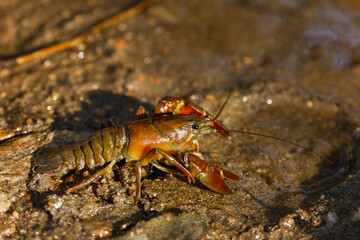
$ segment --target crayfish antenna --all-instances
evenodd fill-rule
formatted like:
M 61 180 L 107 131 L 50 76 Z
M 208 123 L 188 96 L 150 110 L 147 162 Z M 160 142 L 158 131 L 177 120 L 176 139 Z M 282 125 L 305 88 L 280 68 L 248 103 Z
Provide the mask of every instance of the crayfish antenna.
M 228 102 L 229 99 L 232 93 L 233 89 L 233 87 L 231 87 L 228 94 L 226 99 L 222 106 L 221 107 L 218 112 L 213 119 L 213 121 L 217 121 L 216 120 L 220 115 Z
M 215 129 L 222 130 L 218 132 L 218 133 L 225 137 L 229 139 L 233 138 L 232 137 L 231 133 L 228 130 L 221 122 L 215 120 L 220 116 L 220 115 L 228 102 L 233 90 L 233 87 L 231 87 L 225 101 L 222 105 L 218 112 L 212 120 L 213 120 Z

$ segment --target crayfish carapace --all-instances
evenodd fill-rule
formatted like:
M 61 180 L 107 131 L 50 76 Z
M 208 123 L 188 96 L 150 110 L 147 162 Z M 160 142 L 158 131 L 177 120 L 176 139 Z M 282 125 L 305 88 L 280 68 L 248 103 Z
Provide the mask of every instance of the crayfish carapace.
M 224 136 L 231 137 L 225 126 L 200 107 L 192 103 L 187 102 L 180 98 L 166 97 L 161 99 L 155 108 L 155 117 L 147 117 L 144 107 L 139 108 L 137 114 L 137 120 L 123 125 L 119 125 L 99 130 L 80 142 L 69 146 L 64 146 L 41 156 L 35 160 L 36 171 L 40 173 L 47 173 L 60 171 L 67 172 L 74 169 L 80 170 L 86 168 L 92 169 L 108 164 L 85 181 L 67 190 L 67 192 L 72 192 L 85 186 L 98 179 L 107 172 L 112 170 L 113 165 L 124 158 L 130 163 L 134 163 L 136 175 L 136 193 L 135 202 L 139 201 L 141 194 L 141 184 L 142 172 L 141 167 L 150 164 L 163 171 L 173 173 L 181 173 L 185 175 L 189 183 L 195 182 L 195 178 L 208 188 L 219 193 L 228 194 L 235 193 L 226 183 L 223 179 L 239 180 L 238 176 L 211 163 L 205 161 L 199 150 L 198 139 L 201 135 L 217 131 Z

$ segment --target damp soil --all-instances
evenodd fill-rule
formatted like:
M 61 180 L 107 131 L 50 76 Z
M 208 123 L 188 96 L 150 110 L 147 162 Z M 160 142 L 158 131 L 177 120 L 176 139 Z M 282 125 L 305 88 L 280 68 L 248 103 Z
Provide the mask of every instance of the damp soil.
M 71 48 L 23 63 L 16 63 L 17 57 L 57 43 L 72 39 L 98 23 L 135 5 L 136 1 L 119 1 L 2 0 L 0 4 L 0 208 L 0 239 L 276 239 L 357 239 L 360 234 L 360 161 L 360 3 L 354 0 L 322 1 L 293 0 L 229 1 L 212 0 L 180 1 L 163 0 L 157 3 L 135 16 L 92 35 L 90 41 Z M 210 134 L 200 138 L 200 147 L 205 159 L 237 174 L 241 180 L 228 183 L 235 189 L 235 194 L 223 195 L 209 190 L 198 181 L 190 186 L 185 177 L 162 172 L 149 165 L 143 169 L 142 192 L 141 200 L 134 206 L 135 175 L 124 161 L 119 161 L 111 172 L 96 182 L 73 193 L 65 194 L 64 190 L 79 183 L 95 171 L 75 171 L 60 175 L 37 174 L 34 170 L 34 158 L 45 148 L 55 148 L 74 143 L 98 130 L 111 118 L 118 124 L 134 121 L 137 108 L 143 105 L 150 114 L 158 100 L 167 95 L 182 97 L 201 106 L 209 112 L 216 113 L 224 102 L 231 88 L 233 93 L 219 118 L 230 129 L 250 131 L 265 134 L 295 142 L 320 155 L 313 154 L 295 145 L 273 139 L 234 133 L 231 141 L 216 134 Z

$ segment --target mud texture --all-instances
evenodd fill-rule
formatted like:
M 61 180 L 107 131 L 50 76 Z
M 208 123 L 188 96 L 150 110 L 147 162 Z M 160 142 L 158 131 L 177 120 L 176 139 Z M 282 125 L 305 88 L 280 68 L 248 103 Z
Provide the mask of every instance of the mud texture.
M 360 3 L 356 0 L 317 1 L 305 0 L 261 0 L 257 1 L 231 0 L 160 1 L 138 15 L 91 36 L 91 41 L 66 50 L 54 53 L 43 59 L 36 59 L 20 64 L 16 62 L 16 57 L 50 45 L 72 39 L 101 21 L 134 5 L 136 1 L 125 1 L 1 0 L 0 6 L 0 239 L 93 239 L 98 238 L 121 239 L 358 239 L 360 235 L 360 93 Z M 164 173 L 151 167 L 142 170 L 147 173 L 142 182 L 142 197 L 137 205 L 133 205 L 135 175 L 122 160 L 115 165 L 112 172 L 91 185 L 70 194 L 65 194 L 63 190 L 78 183 L 93 171 L 71 172 L 63 176 L 39 175 L 33 169 L 35 154 L 47 147 L 58 147 L 76 142 L 97 130 L 111 117 L 119 124 L 134 120 L 137 108 L 142 104 L 150 113 L 159 99 L 167 95 L 184 97 L 213 113 L 218 111 L 232 87 L 233 93 L 220 118 L 230 129 L 246 130 L 266 134 L 296 142 L 325 157 L 321 158 L 293 145 L 272 139 L 233 133 L 233 139 L 229 140 L 217 134 L 210 134 L 200 140 L 201 149 L 206 159 L 234 172 L 241 180 L 230 185 L 236 190 L 233 195 L 222 195 L 211 191 L 199 183 L 189 185 L 184 177 Z

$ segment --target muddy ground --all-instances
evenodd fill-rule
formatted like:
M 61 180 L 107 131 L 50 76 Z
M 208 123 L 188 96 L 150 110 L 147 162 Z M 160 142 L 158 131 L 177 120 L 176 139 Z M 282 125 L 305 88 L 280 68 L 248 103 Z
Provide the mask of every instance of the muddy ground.
M 136 1 L 89 0 L 85 1 L 41 0 L 30 1 L 2 0 L 0 4 L 0 138 L 0 239 L 89 239 L 93 238 L 130 239 L 358 239 L 360 235 L 360 147 L 360 2 L 355 0 L 319 1 L 302 0 L 286 1 L 279 0 L 239 1 L 232 0 L 160 1 L 136 16 L 91 35 L 91 40 L 72 48 L 23 63 L 17 63 L 16 57 L 50 45 L 72 39 L 103 20 L 136 5 Z M 112 172 L 99 181 L 71 194 L 65 194 L 64 190 L 80 182 L 94 171 L 72 172 L 64 176 L 39 175 L 33 169 L 35 154 L 47 147 L 58 147 L 76 142 L 97 130 L 111 117 L 119 124 L 134 120 L 137 107 L 143 105 L 150 113 L 159 99 L 167 95 L 184 97 L 213 113 L 218 111 L 232 87 L 233 93 L 220 118 L 230 128 L 267 134 L 296 142 L 323 156 L 319 157 L 293 145 L 271 139 L 234 133 L 232 141 L 213 133 L 200 139 L 201 150 L 206 159 L 234 172 L 240 177 L 240 181 L 230 183 L 236 192 L 230 196 L 213 192 L 199 183 L 189 185 L 184 177 L 164 173 L 149 166 L 142 182 L 142 199 L 134 206 L 134 173 L 121 161 L 115 165 Z

